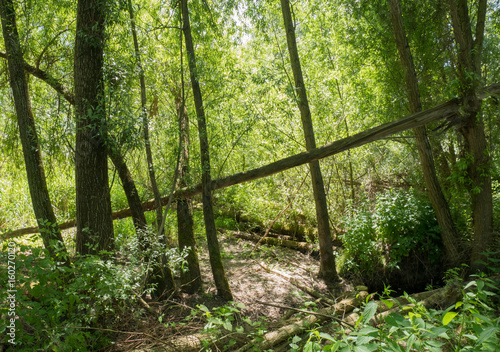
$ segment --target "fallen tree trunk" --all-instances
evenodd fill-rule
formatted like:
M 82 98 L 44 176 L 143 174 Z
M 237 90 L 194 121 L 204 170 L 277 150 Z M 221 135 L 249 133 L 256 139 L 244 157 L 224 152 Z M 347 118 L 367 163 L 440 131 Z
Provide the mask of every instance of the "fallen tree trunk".
M 318 250 L 316 246 L 310 243 L 306 242 L 299 242 L 291 240 L 287 240 L 273 237 L 262 237 L 258 235 L 250 233 L 235 231 L 231 231 L 231 234 L 238 238 L 248 240 L 257 243 L 259 242 L 270 245 L 275 245 L 285 247 L 292 249 L 297 250 L 304 253 L 309 253 Z
M 211 189 L 215 190 L 265 177 L 302 165 L 334 155 L 344 151 L 364 145 L 403 131 L 417 127 L 442 119 L 446 119 L 451 121 L 459 115 L 460 99 L 454 99 L 430 109 L 409 115 L 405 117 L 364 131 L 311 150 L 294 155 L 260 167 L 211 181 Z M 203 187 L 199 184 L 194 186 L 180 189 L 174 193 L 174 198 L 190 198 L 201 193 Z M 489 96 L 500 95 L 500 82 L 484 88 L 479 94 L 482 99 Z M 7 239 L 21 235 L 38 232 L 38 228 L 32 227 L 2 234 L 3 239 Z M 113 220 L 131 216 L 130 209 L 126 208 L 113 213 Z M 154 200 L 150 200 L 142 204 L 144 210 L 149 211 L 155 208 Z M 163 196 L 162 205 L 168 204 L 168 196 Z

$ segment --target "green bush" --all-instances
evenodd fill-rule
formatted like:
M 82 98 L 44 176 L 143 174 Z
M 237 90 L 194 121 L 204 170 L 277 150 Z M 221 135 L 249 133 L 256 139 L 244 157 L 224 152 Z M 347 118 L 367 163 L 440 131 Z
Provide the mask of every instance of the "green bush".
M 423 271 L 427 272 L 430 266 L 438 265 L 442 251 L 440 232 L 433 210 L 428 200 L 413 190 L 390 190 L 379 195 L 373 203 L 366 198 L 354 207 L 350 207 L 343 221 L 344 233 L 340 235 L 344 245 L 339 261 L 341 267 L 340 272 L 343 276 L 353 274 L 366 282 L 376 280 L 380 281 L 380 275 L 386 276 L 399 271 L 404 267 L 414 265 L 415 262 L 422 263 L 426 266 Z M 406 278 L 407 282 L 415 279 Z M 379 275 L 373 274 L 379 271 Z
M 107 345 L 110 337 L 109 333 L 99 329 L 112 327 L 121 313 L 129 311 L 129 304 L 139 286 L 137 273 L 133 268 L 120 265 L 111 259 L 104 260 L 96 256 L 81 257 L 69 268 L 58 266 L 48 257 L 46 250 L 27 246 L 22 246 L 16 255 L 16 314 L 19 318 L 16 322 L 16 351 L 83 351 L 96 350 Z M 6 325 L 0 325 L 0 334 L 5 335 Z M 7 282 L 5 275 L 2 270 L 0 281 Z M 2 297 L 7 297 L 6 288 L 1 288 Z M 1 315 L 8 313 L 3 307 Z M 2 318 L 2 323 L 8 321 Z

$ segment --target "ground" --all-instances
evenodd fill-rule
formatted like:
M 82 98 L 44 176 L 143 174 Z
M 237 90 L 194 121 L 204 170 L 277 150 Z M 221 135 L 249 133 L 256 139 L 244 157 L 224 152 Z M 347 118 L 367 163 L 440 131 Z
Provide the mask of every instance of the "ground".
M 320 266 L 317 258 L 288 248 L 260 246 L 254 250 L 255 243 L 235 237 L 233 233 L 220 229 L 219 238 L 224 265 L 231 287 L 235 302 L 241 303 L 246 307 L 240 309 L 241 317 L 249 317 L 253 322 L 265 320 L 265 327 L 270 328 L 290 310 L 273 307 L 258 302 L 275 304 L 306 309 L 315 309 L 311 306 L 316 299 L 306 294 L 283 277 L 263 268 L 267 267 L 296 279 L 302 284 L 334 300 L 335 296 L 325 283 L 316 276 Z M 136 328 L 133 333 L 121 333 L 116 336 L 116 342 L 108 351 L 144 351 L 165 350 L 166 346 L 162 341 L 185 340 L 190 336 L 196 345 L 203 337 L 199 335 L 207 321 L 200 314 L 186 323 L 185 318 L 193 311 L 198 310 L 197 306 L 202 304 L 211 310 L 227 303 L 218 298 L 211 274 L 208 253 L 202 243 L 200 250 L 200 262 L 204 285 L 204 293 L 173 298 L 166 302 L 148 302 L 161 316 L 162 323 L 153 314 L 141 313 L 142 326 Z M 191 350 L 186 346 L 176 349 L 180 351 Z M 169 350 L 173 350 L 173 344 L 169 343 Z M 343 290 L 350 289 L 345 284 Z

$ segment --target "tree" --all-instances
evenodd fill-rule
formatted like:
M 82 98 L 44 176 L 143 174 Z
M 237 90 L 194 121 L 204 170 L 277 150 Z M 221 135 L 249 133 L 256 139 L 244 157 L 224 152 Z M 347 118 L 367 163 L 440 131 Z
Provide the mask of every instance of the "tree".
M 108 172 L 106 138 L 107 133 L 103 75 L 103 58 L 106 12 L 106 0 L 79 0 L 77 7 L 77 21 L 74 60 L 74 80 L 76 131 L 75 166 L 77 231 L 76 236 L 76 249 L 78 254 L 95 254 L 101 251 L 112 251 L 114 246 L 113 224 L 111 214 L 110 192 L 108 182 Z
M 327 203 L 319 161 L 315 161 L 309 164 L 311 174 L 318 227 L 318 235 L 320 251 L 320 266 L 319 275 L 326 280 L 334 282 L 339 280 L 336 270 L 335 261 L 332 244 Z M 286 33 L 288 48 L 295 84 L 295 89 L 297 96 L 297 103 L 300 110 L 307 150 L 315 149 L 316 145 L 311 115 L 299 57 L 296 42 L 294 26 L 291 14 L 289 0 L 282 0 L 281 5 Z
M 183 290 L 189 293 L 193 293 L 201 289 L 202 283 L 197 250 L 193 227 L 194 223 L 193 216 L 192 202 L 191 198 L 179 198 L 177 201 L 177 220 L 179 249 L 182 251 L 188 248 L 188 254 L 186 258 L 188 264 L 188 270 L 181 272 L 181 278 Z M 178 119 L 179 131 L 179 146 L 180 150 L 178 167 L 179 187 L 185 187 L 189 185 L 189 176 L 190 172 L 189 159 L 189 148 L 190 144 L 189 121 L 188 112 L 185 103 L 184 76 L 184 72 L 182 42 L 182 30 L 179 37 L 181 81 L 179 90 L 172 88 L 171 91 L 174 97 Z M 182 13 L 180 20 L 182 24 Z
M 202 192 L 203 212 L 211 267 L 218 295 L 227 300 L 233 299 L 229 284 L 223 266 L 217 235 L 213 211 L 211 181 L 210 159 L 208 138 L 203 100 L 198 78 L 196 60 L 190 25 L 187 0 L 181 0 L 181 8 L 183 19 L 183 30 L 188 58 L 188 62 L 197 118 L 200 143 L 200 149 L 202 169 Z
M 33 208 L 42 237 L 45 248 L 49 251 L 50 256 L 55 260 L 69 265 L 69 258 L 52 207 L 46 182 L 40 147 L 38 139 L 24 67 L 24 61 L 18 35 L 15 10 L 12 0 L 0 0 L 0 12 L 3 34 L 7 55 L 8 66 L 10 77 L 10 84 L 13 94 L 18 125 L 22 146 L 28 181 Z
M 442 230 L 442 238 L 446 254 L 446 262 L 451 266 L 458 264 L 460 259 L 459 240 L 459 234 L 453 221 L 448 203 L 443 193 L 437 176 L 431 146 L 427 134 L 427 130 L 425 126 L 421 126 L 414 129 L 421 166 L 430 201 L 431 201 L 437 220 Z M 418 79 L 415 70 L 413 59 L 403 23 L 401 10 L 399 0 L 389 0 L 389 5 L 396 43 L 404 73 L 407 93 L 411 113 L 416 113 L 422 111 L 422 105 L 418 85 Z
M 169 293 L 175 292 L 175 283 L 171 269 L 168 266 L 164 257 L 163 253 L 166 249 L 166 240 L 163 233 L 162 224 L 163 215 L 162 211 L 161 196 L 157 183 L 154 169 L 149 134 L 149 125 L 148 121 L 146 88 L 144 71 L 142 65 L 134 14 L 132 0 L 128 0 L 128 7 L 136 61 L 139 73 L 140 88 L 141 96 L 141 110 L 142 123 L 147 161 L 148 172 L 153 191 L 155 202 L 157 226 L 157 238 L 161 253 L 158 257 L 149 257 L 149 263 L 152 268 L 152 271 L 147 280 L 149 285 L 153 284 L 155 288 L 155 294 L 161 294 L 165 291 Z M 142 239 L 148 241 L 153 239 Z
M 482 258 L 481 253 L 490 247 L 493 236 L 492 228 L 493 220 L 493 209 L 490 160 L 481 109 L 482 101 L 478 96 L 478 89 L 481 83 L 481 66 L 487 4 L 487 0 L 478 0 L 476 12 L 477 20 L 475 27 L 475 39 L 472 34 L 472 26 L 467 0 L 449 0 L 450 11 L 455 40 L 457 46 L 458 72 L 463 109 L 459 129 L 464 139 L 464 146 L 467 165 L 467 173 L 471 183 L 470 188 L 470 195 L 472 200 L 473 220 L 473 237 L 470 262 L 473 267 L 477 266 L 476 261 Z

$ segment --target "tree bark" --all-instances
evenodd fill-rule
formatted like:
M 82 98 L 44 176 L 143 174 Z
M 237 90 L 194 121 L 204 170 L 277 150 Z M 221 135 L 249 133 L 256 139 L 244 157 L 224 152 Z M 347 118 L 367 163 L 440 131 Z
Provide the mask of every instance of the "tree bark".
M 178 235 L 179 249 L 182 250 L 189 248 L 188 255 L 186 259 L 188 264 L 188 271 L 181 273 L 181 279 L 183 290 L 188 293 L 194 293 L 201 290 L 202 286 L 201 274 L 196 243 L 194 235 L 193 224 L 194 224 L 193 217 L 192 202 L 190 198 L 179 198 L 177 201 L 177 215 Z M 189 147 L 190 143 L 189 134 L 189 123 L 187 111 L 184 101 L 184 83 L 182 78 L 181 88 L 178 92 L 173 91 L 175 97 L 176 107 L 178 115 L 180 156 L 179 163 L 179 183 L 180 187 L 185 187 L 188 185 L 189 169 Z
M 33 208 L 42 237 L 45 248 L 49 251 L 50 256 L 56 261 L 69 265 L 69 258 L 51 203 L 46 181 L 39 143 L 30 99 L 28 86 L 24 69 L 24 61 L 18 35 L 15 11 L 12 0 L 0 0 L 0 12 L 3 34 L 6 49 L 11 88 L 12 88 L 24 158 L 28 182 Z
M 190 26 L 187 0 L 181 0 L 181 8 L 183 19 L 183 29 L 188 57 L 189 68 L 195 106 L 197 117 L 200 145 L 200 149 L 202 168 L 202 193 L 203 211 L 211 266 L 218 295 L 227 300 L 232 300 L 233 298 L 223 265 L 217 235 L 213 211 L 211 188 L 211 177 L 209 147 L 206 123 L 201 90 L 198 81 L 196 61 Z
M 442 239 L 445 250 L 446 262 L 448 266 L 452 267 L 458 264 L 460 260 L 460 251 L 459 249 L 460 237 L 453 221 L 448 203 L 442 191 L 441 186 L 437 177 L 431 146 L 427 134 L 427 130 L 425 126 L 421 126 L 414 129 L 424 179 L 429 197 L 435 213 L 438 223 L 442 230 Z M 410 106 L 410 113 L 416 113 L 422 111 L 422 108 L 418 86 L 418 80 L 415 69 L 412 56 L 403 22 L 399 0 L 389 0 L 389 5 L 397 49 L 399 53 L 401 63 L 404 71 L 407 94 Z
M 326 196 L 319 161 L 317 160 L 309 163 L 311 175 L 318 227 L 318 236 L 320 251 L 320 265 L 319 276 L 323 278 L 327 281 L 335 282 L 340 281 L 336 271 L 335 258 L 333 253 L 328 210 Z M 295 31 L 291 14 L 289 0 L 281 0 L 281 5 L 286 33 L 288 48 L 295 84 L 295 89 L 298 99 L 297 103 L 300 111 L 307 150 L 315 149 L 316 145 L 311 115 L 307 97 L 307 93 L 304 81 L 296 43 Z
M 105 141 L 107 132 L 104 99 L 103 68 L 103 56 L 105 23 L 105 3 L 101 0 L 79 0 L 77 7 L 77 22 L 75 46 L 74 67 L 76 134 L 75 164 L 76 198 L 76 216 L 77 220 L 76 251 L 80 254 L 96 254 L 102 251 L 112 251 L 114 247 L 114 239 L 109 186 L 108 181 L 107 149 Z
M 458 52 L 458 71 L 462 100 L 462 112 L 460 130 L 465 140 L 465 155 L 472 159 L 468 164 L 467 172 L 471 182 L 471 188 L 470 193 L 472 202 L 473 218 L 473 237 L 470 262 L 473 269 L 479 265 L 475 263 L 483 257 L 481 253 L 489 248 L 493 238 L 493 210 L 490 157 L 484 129 L 484 124 L 481 112 L 482 99 L 476 94 L 480 85 L 481 71 L 481 58 L 487 2 L 483 0 L 478 1 L 477 19 L 475 40 L 472 35 L 472 27 L 466 0 L 449 0 L 450 10 L 455 39 Z

